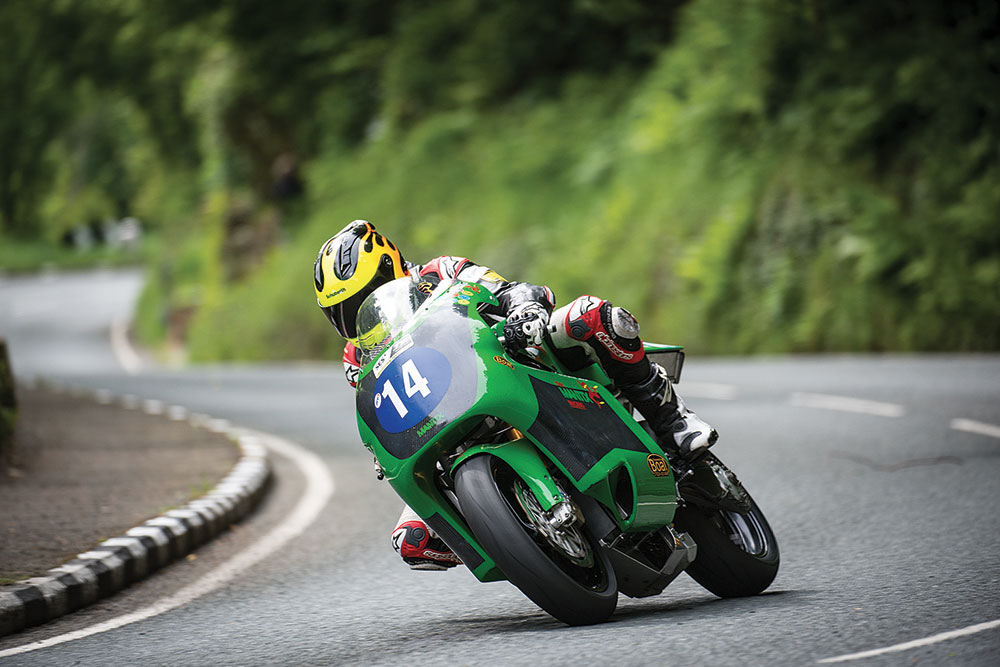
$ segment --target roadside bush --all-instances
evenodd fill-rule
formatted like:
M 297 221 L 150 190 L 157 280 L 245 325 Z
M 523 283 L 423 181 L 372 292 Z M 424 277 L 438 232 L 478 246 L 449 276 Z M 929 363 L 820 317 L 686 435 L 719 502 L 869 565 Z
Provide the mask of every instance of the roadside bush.
M 305 169 L 309 213 L 303 224 L 246 277 L 226 283 L 218 269 L 219 240 L 205 232 L 202 296 L 188 339 L 195 359 L 331 358 L 337 338 L 312 304 L 310 265 L 321 242 L 353 218 L 367 218 L 396 241 L 408 259 L 419 262 L 442 253 L 466 255 L 513 278 L 550 285 L 563 303 L 581 293 L 596 293 L 631 308 L 643 323 L 643 336 L 711 353 L 995 349 L 1000 346 L 1000 187 L 1000 101 L 989 92 L 1000 88 L 996 3 L 915 2 L 902 5 L 820 2 L 692 0 L 681 11 L 672 44 L 659 44 L 614 70 L 590 64 L 564 70 L 546 59 L 528 84 L 510 74 L 519 56 L 509 53 L 483 70 L 476 66 L 498 37 L 483 25 L 459 45 L 449 41 L 453 26 L 474 14 L 475 3 L 458 2 L 401 18 L 405 34 L 386 57 L 384 104 L 359 143 L 330 142 Z M 416 29 L 440 15 L 432 33 Z M 469 72 L 489 72 L 479 81 Z

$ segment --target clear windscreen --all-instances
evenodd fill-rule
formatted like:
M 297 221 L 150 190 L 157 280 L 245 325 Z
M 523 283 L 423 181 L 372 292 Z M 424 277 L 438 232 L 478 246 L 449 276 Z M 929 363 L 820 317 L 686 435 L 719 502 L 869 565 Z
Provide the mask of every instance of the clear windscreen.
M 427 299 L 429 294 L 418 287 L 418 283 L 410 277 L 403 277 L 380 286 L 361 304 L 357 314 L 358 346 L 365 360 L 369 361 L 375 357 L 394 336 L 400 332 L 406 323 L 410 321 L 419 308 Z

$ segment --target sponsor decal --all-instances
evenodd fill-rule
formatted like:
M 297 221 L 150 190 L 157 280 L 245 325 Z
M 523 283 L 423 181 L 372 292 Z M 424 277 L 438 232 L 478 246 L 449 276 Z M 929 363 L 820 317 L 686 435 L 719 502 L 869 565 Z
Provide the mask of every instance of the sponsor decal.
M 422 437 L 436 425 L 441 422 L 441 415 L 433 415 L 428 418 L 420 427 L 417 431 L 418 437 Z
M 600 408 L 606 403 L 601 398 L 596 385 L 592 386 L 588 385 L 584 382 L 580 382 L 581 389 L 567 387 L 560 383 L 556 383 L 560 392 L 567 401 L 570 407 L 581 410 L 588 410 L 587 405 L 594 405 Z
M 442 278 L 454 278 L 458 276 L 469 262 L 466 258 L 451 256 L 442 256 L 430 264 L 432 265 L 437 264 L 436 269 L 439 274 Z
M 601 301 L 591 296 L 581 296 L 572 303 L 566 320 L 575 320 L 581 318 L 583 314 L 599 306 Z
M 630 353 L 620 348 L 611 338 L 606 332 L 599 330 L 595 334 L 595 336 L 614 356 L 625 361 L 629 361 L 635 357 L 635 353 Z
M 467 284 L 464 289 L 474 294 L 480 294 L 482 290 L 480 286 L 472 284 Z
M 494 361 L 511 369 L 515 368 L 512 363 L 500 355 L 496 355 L 492 357 Z
M 432 293 L 433 289 L 433 284 L 427 281 L 422 281 L 417 284 L 417 289 L 421 292 L 428 295 Z
M 413 341 L 411 336 L 407 335 L 394 343 L 376 362 L 373 368 L 373 373 L 377 379 L 390 363 L 403 352 L 413 346 Z
M 460 299 L 456 299 L 456 303 L 460 305 L 466 306 L 470 304 L 470 300 L 463 298 L 458 298 Z
M 324 295 L 326 299 L 327 298 L 332 298 L 337 296 L 347 291 L 346 287 L 335 291 Z
M 602 400 L 598 391 L 598 385 L 588 385 L 584 382 L 580 382 L 581 386 L 588 392 L 588 395 L 595 404 L 599 407 L 605 404 L 603 400 Z
M 506 279 L 501 276 L 493 270 L 487 270 L 483 275 L 483 279 L 493 282 L 506 282 Z
M 669 476 L 670 472 L 669 466 L 666 460 L 663 456 L 656 454 L 649 454 L 647 457 L 647 465 L 654 476 L 659 477 Z

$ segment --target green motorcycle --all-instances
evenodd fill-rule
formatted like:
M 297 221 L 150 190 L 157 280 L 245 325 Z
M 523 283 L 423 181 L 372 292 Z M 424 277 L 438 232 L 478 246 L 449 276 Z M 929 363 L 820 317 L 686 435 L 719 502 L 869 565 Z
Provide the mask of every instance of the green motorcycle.
M 358 424 L 362 439 L 394 489 L 452 549 L 481 582 L 508 580 L 545 611 L 570 626 L 603 622 L 615 611 L 619 592 L 632 597 L 656 596 L 683 571 L 720 598 L 753 595 L 765 590 L 776 576 L 779 560 L 777 541 L 766 519 L 734 474 L 712 453 L 693 463 L 671 460 L 644 423 L 634 419 L 632 408 L 615 396 L 613 385 L 597 365 L 570 373 L 544 345 L 512 358 L 501 344 L 502 325 L 489 326 L 477 308 L 497 301 L 483 286 L 456 280 L 435 287 L 404 277 L 380 287 L 361 306 L 358 316 L 363 367 L 357 386 Z M 684 357 L 680 347 L 646 344 L 646 353 L 663 365 L 674 382 L 678 382 Z

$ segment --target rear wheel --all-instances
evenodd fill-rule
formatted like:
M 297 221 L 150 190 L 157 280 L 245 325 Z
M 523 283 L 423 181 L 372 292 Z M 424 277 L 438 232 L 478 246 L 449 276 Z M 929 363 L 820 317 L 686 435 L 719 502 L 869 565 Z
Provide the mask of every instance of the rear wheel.
M 613 569 L 603 551 L 594 547 L 594 541 L 585 529 L 574 524 L 553 530 L 538 519 L 542 508 L 515 472 L 499 458 L 483 453 L 464 462 L 455 472 L 456 494 L 466 520 L 478 540 L 511 582 L 539 606 L 554 617 L 570 625 L 592 624 L 606 620 L 614 611 L 617 601 L 617 585 Z
M 722 598 L 756 595 L 765 590 L 773 581 L 777 573 L 780 559 L 777 541 L 764 515 L 734 475 L 728 480 L 732 487 L 722 503 L 731 507 L 711 507 L 705 504 L 688 503 L 677 510 L 674 523 L 677 529 L 690 534 L 698 546 L 697 556 L 686 572 L 706 589 Z M 726 472 L 727 477 L 731 474 L 719 460 L 710 455 L 701 465 L 711 465 Z M 715 496 L 718 489 L 712 489 L 700 496 Z M 731 502 L 734 495 L 739 499 L 737 503 Z M 680 490 L 684 494 L 683 482 Z

